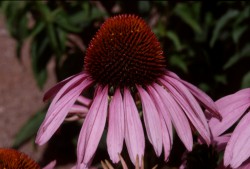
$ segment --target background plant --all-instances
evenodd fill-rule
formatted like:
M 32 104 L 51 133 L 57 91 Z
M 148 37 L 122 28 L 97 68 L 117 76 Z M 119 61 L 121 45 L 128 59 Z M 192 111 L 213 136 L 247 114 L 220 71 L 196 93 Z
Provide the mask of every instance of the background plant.
M 17 42 L 17 46 L 16 51 L 18 59 L 21 59 L 21 50 L 25 41 L 30 40 L 30 53 L 34 77 L 38 86 L 42 89 L 47 79 L 47 65 L 52 59 L 55 63 L 54 72 L 58 81 L 83 70 L 83 62 L 87 46 L 95 33 L 101 24 L 107 17 L 122 13 L 131 13 L 143 17 L 152 28 L 160 41 L 166 57 L 168 69 L 175 71 L 183 78 L 198 86 L 212 96 L 215 100 L 225 95 L 250 86 L 250 72 L 249 68 L 250 54 L 250 31 L 249 27 L 250 19 L 250 2 L 190 2 L 152 1 L 140 1 L 131 3 L 120 1 L 105 1 L 101 2 L 95 1 L 75 1 L 69 2 L 59 1 L 37 2 L 27 1 L 16 2 L 8 1 L 4 1 L 0 3 L 2 11 L 6 18 L 8 29 L 11 35 Z M 20 131 L 13 146 L 17 148 L 34 136 L 44 116 L 46 106 L 27 122 Z M 173 151 L 169 163 L 162 163 L 153 158 L 149 161 L 147 165 L 152 166 L 157 162 L 161 166 L 178 166 L 181 162 L 181 155 L 185 148 L 179 148 L 178 144 L 182 144 L 176 139 Z M 203 161 L 212 157 L 208 155 L 202 159 L 197 158 L 194 162 L 192 156 L 197 156 L 196 152 L 205 154 L 214 153 L 210 148 L 206 149 L 197 147 L 188 157 L 189 162 L 197 163 L 197 160 Z M 105 148 L 105 137 L 100 146 L 100 151 Z M 73 142 L 77 139 L 72 135 Z M 75 128 L 79 127 L 76 123 Z

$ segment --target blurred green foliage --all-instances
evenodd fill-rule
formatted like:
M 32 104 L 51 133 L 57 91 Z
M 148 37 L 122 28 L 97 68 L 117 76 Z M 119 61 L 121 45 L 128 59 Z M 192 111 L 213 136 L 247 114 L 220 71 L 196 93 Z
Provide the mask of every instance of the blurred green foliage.
M 250 72 L 249 68 L 250 58 L 250 23 L 250 3 L 246 1 L 232 2 L 183 2 L 161 1 L 137 1 L 133 2 L 115 1 L 71 1 L 22 1 L 18 2 L 8 1 L 0 1 L 1 12 L 5 15 L 8 29 L 13 38 L 17 41 L 17 57 L 21 60 L 21 50 L 25 41 L 30 38 L 31 42 L 30 51 L 34 76 L 39 87 L 42 88 L 47 80 L 47 66 L 50 60 L 55 60 L 55 73 L 58 80 L 61 80 L 68 76 L 81 71 L 83 68 L 83 62 L 86 49 L 92 37 L 106 18 L 121 13 L 130 13 L 138 15 L 144 18 L 158 37 L 164 51 L 167 63 L 167 68 L 176 72 L 184 79 L 198 86 L 209 94 L 215 99 L 217 99 L 227 94 L 235 92 L 241 88 L 250 87 Z M 20 136 L 25 141 L 25 136 L 30 137 L 30 132 Z M 18 145 L 22 144 L 19 140 Z M 25 131 L 31 131 L 26 128 Z M 28 125 L 33 126 L 30 122 Z

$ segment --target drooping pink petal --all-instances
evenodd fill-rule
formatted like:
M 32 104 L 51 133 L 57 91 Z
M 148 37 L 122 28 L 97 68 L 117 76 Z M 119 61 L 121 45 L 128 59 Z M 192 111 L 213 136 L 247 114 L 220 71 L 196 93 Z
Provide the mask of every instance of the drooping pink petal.
M 250 94 L 250 88 L 245 88 L 247 89 L 243 89 L 235 93 L 228 95 L 224 97 L 223 97 L 216 101 L 216 104 L 219 109 L 221 109 L 230 105 L 233 104 L 238 101 L 241 102 L 242 100 L 246 100 L 247 99 L 248 101 Z M 223 112 L 221 113 L 223 116 L 223 113 L 226 114 L 228 113 Z M 234 105 L 233 107 L 235 107 Z
M 71 169 L 89 169 L 89 168 L 86 164 L 82 163 L 78 166 L 77 165 L 72 167 Z
M 243 164 L 236 169 L 249 169 L 250 167 L 250 158 L 247 159 L 247 160 L 242 163 Z
M 229 109 L 224 111 L 229 113 L 227 114 L 229 115 L 224 116 L 221 122 L 220 122 L 216 119 L 212 118 L 209 122 L 209 124 L 211 131 L 212 135 L 215 136 L 215 137 L 220 135 L 233 125 L 236 121 L 237 122 L 244 113 L 249 106 L 248 103 L 240 106 L 235 109 L 231 110 L 230 111 L 230 107 L 228 107 Z
M 81 74 L 80 72 L 79 74 L 73 75 L 69 77 L 58 83 L 53 87 L 46 92 L 43 98 L 43 101 L 45 101 L 54 97 L 63 86 L 73 78 L 79 75 L 80 74 Z
M 77 150 L 77 169 L 80 169 L 80 165 L 84 165 L 88 166 L 96 150 L 102 135 L 106 121 L 107 114 L 108 100 L 108 88 L 107 86 L 103 88 L 105 89 L 101 89 L 101 87 L 98 87 L 95 98 L 94 99 L 89 111 L 84 122 L 79 136 Z
M 210 119 L 209 124 L 212 134 L 215 137 L 220 135 L 224 132 L 230 127 L 243 115 L 246 110 L 250 105 L 250 90 L 243 90 L 245 91 L 240 91 L 234 94 L 226 96 L 222 98 L 217 101 L 216 102 L 217 105 L 219 110 L 220 111 L 223 118 L 222 121 L 218 121 L 220 120 L 214 118 Z
M 231 136 L 231 132 L 230 134 L 226 134 L 218 137 L 213 138 L 213 142 L 214 142 L 216 146 L 216 150 L 218 151 L 222 151 L 226 149 L 225 148 Z
M 224 165 L 226 166 L 230 164 L 231 167 L 236 168 L 240 166 L 244 161 L 250 157 L 250 127 L 249 123 L 250 119 L 250 113 L 249 113 L 244 116 L 236 127 L 232 134 L 232 135 L 226 147 L 224 157 Z
M 123 147 L 124 135 L 124 112 L 122 96 L 121 95 L 119 87 L 118 89 L 116 89 L 115 93 L 110 103 L 109 108 L 109 120 L 107 138 L 107 147 L 109 155 L 111 160 L 115 163 L 119 162 L 119 155 L 121 152 Z
M 70 108 L 69 113 L 76 113 L 87 114 L 87 113 L 89 109 L 87 107 L 80 105 L 75 105 L 77 104 L 74 105 Z
M 125 88 L 124 91 L 124 103 L 125 123 L 125 141 L 128 151 L 131 161 L 132 161 L 134 165 L 136 161 L 136 156 L 142 157 L 144 154 L 145 145 L 145 141 L 142 124 L 140 119 L 138 111 L 134 101 L 130 93 L 129 89 Z M 141 163 L 141 157 L 140 159 L 140 165 Z
M 79 83 L 73 88 L 60 98 L 60 100 L 53 105 L 53 109 L 50 109 L 48 112 L 49 115 L 47 116 L 40 127 L 40 128 L 37 134 L 36 143 L 40 145 L 41 145 L 48 141 L 61 124 L 67 115 L 70 109 L 75 102 L 77 98 L 82 92 L 85 88 L 89 86 L 92 82 L 87 79 L 86 79 Z M 60 94 L 61 90 L 57 93 Z
M 55 106 L 58 101 L 68 92 L 71 91 L 72 88 L 75 88 L 75 86 L 79 85 L 79 82 L 84 81 L 86 79 L 86 75 L 84 74 L 80 74 L 76 76 L 75 76 L 68 81 L 56 94 L 52 101 L 48 110 L 46 114 L 45 119 L 46 121 L 46 118 L 50 116 L 53 111 L 51 110 L 55 109 Z M 89 79 L 88 81 L 90 81 Z
M 167 70 L 167 75 L 172 77 L 178 80 L 189 89 L 189 90 L 202 105 L 208 110 L 210 111 L 208 112 L 212 114 L 211 115 L 221 120 L 222 118 L 215 103 L 214 102 L 207 94 L 195 86 L 190 83 L 179 78 L 175 73 L 168 71 Z
M 193 142 L 193 140 L 190 126 L 187 118 L 185 115 L 185 114 L 178 104 L 168 92 L 162 87 L 157 84 L 154 84 L 153 86 L 161 98 L 161 100 L 164 100 L 165 109 L 168 111 L 172 120 L 172 122 L 175 128 L 178 135 L 184 144 L 186 148 L 190 151 L 192 150 Z
M 86 106 L 89 106 L 91 104 L 92 100 L 81 95 L 77 98 L 77 100 L 78 102 Z
M 185 112 L 187 116 L 196 129 L 202 137 L 206 142 L 208 144 L 210 144 L 210 132 L 209 130 L 207 121 L 205 116 L 201 108 L 195 99 L 185 86 L 180 82 L 170 77 L 165 76 L 164 81 L 162 78 L 160 81 L 169 91 Z
M 150 142 L 153 146 L 157 156 L 161 156 L 160 155 L 162 151 L 162 138 L 161 127 L 161 123 L 160 119 L 159 114 L 154 104 L 154 103 L 148 94 L 141 86 L 137 86 L 137 89 L 140 95 L 142 104 L 144 121 L 145 123 L 146 131 Z
M 158 94 L 153 87 L 149 86 L 146 88 L 148 88 L 150 96 L 153 98 L 154 104 L 155 104 L 157 109 L 159 113 L 159 116 L 161 121 L 161 125 L 162 129 L 161 128 L 163 143 L 164 149 L 165 161 L 167 161 L 169 157 L 170 152 L 172 147 L 173 139 L 172 126 L 171 122 L 171 118 L 169 114 L 165 108 L 164 104 L 162 100 Z
M 54 169 L 54 168 L 56 164 L 56 160 L 54 160 L 52 161 L 44 167 L 41 169 Z

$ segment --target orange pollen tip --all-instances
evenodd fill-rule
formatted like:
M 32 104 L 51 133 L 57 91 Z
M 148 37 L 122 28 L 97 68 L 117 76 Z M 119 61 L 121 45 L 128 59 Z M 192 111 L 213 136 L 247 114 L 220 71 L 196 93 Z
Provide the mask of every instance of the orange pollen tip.
M 84 68 L 96 82 L 104 85 L 119 86 L 124 86 L 145 85 L 153 83 L 160 76 L 164 73 L 165 63 L 165 59 L 159 42 L 154 34 L 144 20 L 134 15 L 123 14 L 109 18 L 105 21 L 89 44 L 84 62 L 85 67 Z

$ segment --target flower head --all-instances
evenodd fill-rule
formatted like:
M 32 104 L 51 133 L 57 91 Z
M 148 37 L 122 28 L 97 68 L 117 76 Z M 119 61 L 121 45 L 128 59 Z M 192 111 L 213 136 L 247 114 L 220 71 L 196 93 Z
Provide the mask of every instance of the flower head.
M 209 109 L 212 115 L 219 117 L 215 104 L 206 94 L 191 84 L 181 79 L 174 73 L 165 69 L 165 61 L 161 47 L 156 37 L 151 30 L 141 18 L 133 15 L 119 15 L 114 17 L 109 18 L 101 27 L 90 43 L 84 61 L 84 71 L 61 82 L 50 90 L 45 96 L 46 99 L 54 97 L 44 121 L 39 130 L 36 140 L 37 144 L 42 144 L 48 141 L 61 124 L 65 118 L 72 110 L 76 106 L 83 108 L 79 112 L 85 113 L 86 117 L 81 130 L 78 141 L 77 154 L 77 168 L 87 168 L 90 164 L 98 145 L 106 123 L 108 123 L 107 144 L 109 154 L 112 161 L 116 163 L 120 160 L 118 155 L 122 152 L 124 139 L 126 144 L 130 158 L 135 165 L 137 155 L 139 159 L 141 165 L 141 159 L 144 154 L 145 140 L 142 123 L 136 103 L 140 100 L 142 107 L 142 115 L 144 120 L 147 136 L 154 149 L 157 156 L 161 154 L 164 148 L 165 160 L 167 160 L 173 143 L 172 125 L 176 130 L 178 135 L 188 150 L 192 149 L 193 142 L 192 138 L 191 125 L 198 131 L 203 139 L 209 144 L 210 142 L 210 135 L 207 122 L 204 114 L 200 106 L 201 103 L 205 108 Z M 92 103 L 82 96 L 83 91 L 86 91 L 89 86 L 95 86 L 95 94 Z M 83 100 L 87 100 L 89 105 L 89 110 L 86 110 L 86 102 Z
M 224 158 L 224 165 L 229 167 L 229 165 L 233 168 L 238 168 L 245 160 L 249 159 L 250 155 L 250 127 L 249 123 L 250 119 L 250 88 L 246 88 L 248 89 L 243 89 L 233 94 L 224 97 L 215 102 L 223 118 L 222 121 L 218 121 L 217 119 L 213 118 L 209 121 L 209 125 L 211 129 L 212 134 L 214 138 L 213 140 L 217 146 L 218 150 L 220 151 L 225 149 Z M 238 124 L 232 133 L 225 132 L 237 122 L 238 120 Z M 250 165 L 250 163 L 243 165 Z
M 0 168 L 3 169 L 15 169 L 19 168 L 28 169 L 40 169 L 41 167 L 32 159 L 25 154 L 16 150 L 12 149 L 4 148 L 0 148 Z M 55 165 L 55 161 L 53 161 L 45 167 L 42 169 L 53 169 Z

